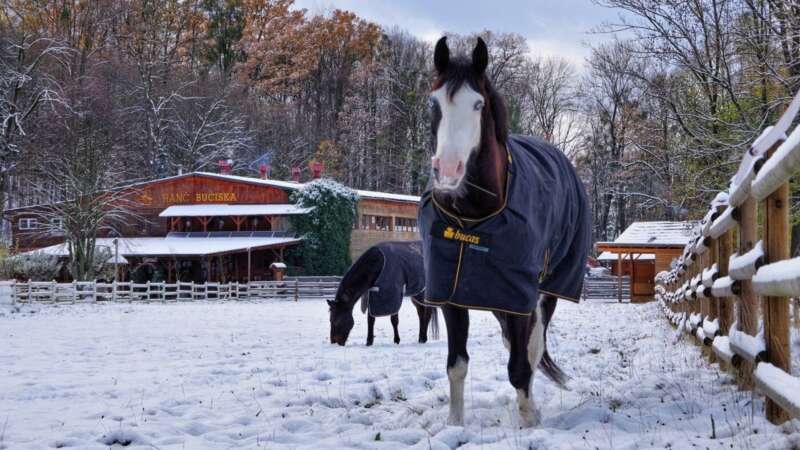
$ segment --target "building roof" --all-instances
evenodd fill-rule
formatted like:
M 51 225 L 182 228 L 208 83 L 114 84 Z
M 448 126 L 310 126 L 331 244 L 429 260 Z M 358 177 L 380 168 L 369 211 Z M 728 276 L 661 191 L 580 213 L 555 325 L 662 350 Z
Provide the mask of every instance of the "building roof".
M 244 251 L 248 249 L 261 249 L 273 247 L 281 247 L 298 243 L 303 239 L 291 237 L 182 237 L 169 236 L 165 237 L 118 237 L 119 254 L 125 257 L 160 256 L 200 256 L 213 255 Z M 68 256 L 68 251 L 65 244 L 62 243 L 27 252 L 21 254 L 42 253 L 57 256 Z M 96 247 L 105 247 L 114 252 L 114 238 L 97 238 Z
M 682 247 L 689 243 L 693 230 L 697 225 L 697 221 L 684 221 L 680 222 L 672 221 L 650 221 L 646 222 L 634 222 L 618 237 L 614 240 L 612 244 L 629 246 L 640 245 L 646 247 L 666 247 L 671 246 Z
M 605 251 L 600 254 L 597 258 L 598 261 L 617 261 L 619 258 L 617 253 L 609 252 Z M 641 261 L 648 261 L 655 260 L 655 254 L 651 253 L 633 253 L 633 259 Z M 622 259 L 628 259 L 630 258 L 629 254 L 622 253 Z
M 174 205 L 167 208 L 160 213 L 158 217 L 193 217 L 230 216 L 293 215 L 304 214 L 311 210 L 310 208 L 302 208 L 292 204 L 192 204 L 190 205 Z
M 195 174 L 234 181 L 270 186 L 282 189 L 297 190 L 301 188 L 306 184 L 287 181 L 232 175 L 204 172 L 192 172 Z M 354 190 L 362 198 L 407 202 L 419 202 L 420 198 L 419 196 L 364 190 Z
M 118 187 L 118 189 L 125 189 L 147 185 L 153 183 L 195 176 L 202 176 L 236 182 L 242 182 L 252 184 L 272 187 L 284 190 L 299 190 L 306 184 L 272 179 L 265 179 L 236 175 L 232 175 L 198 171 L 156 179 L 142 181 L 138 181 Z M 362 198 L 403 202 L 418 203 L 420 200 L 420 196 L 364 190 L 354 190 Z M 48 204 L 32 204 L 6 209 L 5 212 L 9 212 L 23 211 L 29 209 L 45 206 Z

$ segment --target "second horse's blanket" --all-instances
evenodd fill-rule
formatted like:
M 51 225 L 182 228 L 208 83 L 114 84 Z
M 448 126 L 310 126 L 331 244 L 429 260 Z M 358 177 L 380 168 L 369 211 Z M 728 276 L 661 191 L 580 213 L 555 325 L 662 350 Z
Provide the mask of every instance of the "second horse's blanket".
M 509 162 L 506 204 L 501 210 L 480 220 L 464 219 L 438 205 L 430 190 L 423 195 L 418 218 L 425 256 L 426 284 L 425 302 L 434 305 L 450 304 L 470 308 L 492 310 L 529 315 L 535 307 L 540 292 L 577 302 L 581 293 L 587 255 L 591 246 L 591 216 L 583 185 L 566 156 L 550 144 L 530 137 L 510 136 L 506 144 L 509 155 Z
M 369 314 L 374 317 L 398 314 L 404 296 L 413 296 L 421 293 L 425 288 L 425 279 L 423 258 L 421 245 L 420 241 L 403 242 L 399 241 L 382 242 L 374 246 L 383 254 L 383 266 L 378 277 L 370 290 L 366 293 L 366 308 Z

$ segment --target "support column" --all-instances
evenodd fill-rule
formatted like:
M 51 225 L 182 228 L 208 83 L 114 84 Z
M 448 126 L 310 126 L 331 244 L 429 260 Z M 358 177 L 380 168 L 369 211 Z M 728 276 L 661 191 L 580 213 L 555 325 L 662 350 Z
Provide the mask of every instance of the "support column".
M 789 342 L 789 299 L 785 297 L 775 297 L 769 296 L 764 298 L 763 311 L 767 359 L 771 364 L 791 374 L 791 358 Z M 771 263 L 790 258 L 789 239 L 789 183 L 784 183 L 774 192 L 765 199 L 766 262 Z M 767 397 L 766 402 L 766 416 L 771 423 L 779 424 L 789 420 L 789 415 Z
M 740 280 L 741 288 L 737 318 L 739 330 L 751 336 L 755 336 L 758 331 L 758 299 L 752 287 L 752 280 Z M 739 219 L 739 248 L 738 253 L 741 255 L 753 249 L 757 240 L 757 202 L 749 195 L 746 200 L 737 208 Z M 737 376 L 741 388 L 752 389 L 754 381 L 752 375 L 754 365 L 749 361 L 743 358 Z

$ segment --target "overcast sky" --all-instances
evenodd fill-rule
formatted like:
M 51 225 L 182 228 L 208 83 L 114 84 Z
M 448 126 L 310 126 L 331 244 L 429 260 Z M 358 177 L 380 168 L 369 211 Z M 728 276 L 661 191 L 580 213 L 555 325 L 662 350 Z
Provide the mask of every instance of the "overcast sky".
M 425 40 L 433 42 L 445 32 L 467 34 L 485 29 L 517 33 L 527 38 L 532 54 L 548 56 L 553 55 L 561 56 L 580 66 L 589 52 L 586 44 L 609 39 L 607 35 L 589 33 L 605 21 L 613 21 L 618 17 L 616 12 L 593 4 L 590 0 L 379 0 L 294 0 L 298 7 L 307 9 L 312 13 L 323 13 L 336 8 L 352 11 L 364 18 L 387 27 L 398 26 Z

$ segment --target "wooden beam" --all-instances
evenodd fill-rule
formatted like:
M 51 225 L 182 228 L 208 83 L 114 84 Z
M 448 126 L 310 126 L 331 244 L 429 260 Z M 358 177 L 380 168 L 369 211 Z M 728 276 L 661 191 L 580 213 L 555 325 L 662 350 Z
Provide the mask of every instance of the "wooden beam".
M 751 336 L 755 336 L 758 331 L 758 298 L 752 289 L 752 283 L 749 279 L 740 281 L 741 291 L 739 297 L 739 306 L 737 315 L 738 329 Z M 746 200 L 738 207 L 739 217 L 739 234 L 738 253 L 742 255 L 752 249 L 757 241 L 757 202 L 749 195 Z M 753 385 L 753 374 L 754 364 L 744 358 L 737 374 L 737 379 L 741 388 L 746 389 L 751 389 Z
M 787 297 L 764 297 L 763 310 L 767 360 L 776 367 L 791 374 L 791 362 L 789 340 L 789 303 Z M 770 263 L 790 258 L 789 243 L 789 183 L 784 183 L 774 192 L 765 199 L 765 206 L 766 262 Z M 767 398 L 766 403 L 766 416 L 771 423 L 780 424 L 790 419 L 789 415 L 781 408 L 779 404 Z
M 732 238 L 733 231 L 729 230 L 719 237 L 718 257 L 719 277 L 724 277 L 728 275 L 729 258 L 732 253 Z M 719 333 L 722 335 L 727 335 L 733 320 L 733 314 L 735 297 L 717 299 L 718 304 L 719 324 Z
M 622 278 L 623 272 L 622 261 L 623 261 L 622 257 L 622 253 L 617 253 L 618 255 L 618 302 L 621 303 L 622 301 Z
M 242 223 L 246 220 L 246 217 L 240 216 L 232 216 L 232 220 L 236 226 L 236 232 L 241 231 L 241 227 Z
M 206 232 L 208 231 L 208 223 L 210 222 L 211 218 L 209 217 L 200 217 L 197 219 L 201 222 L 203 229 L 203 231 Z

